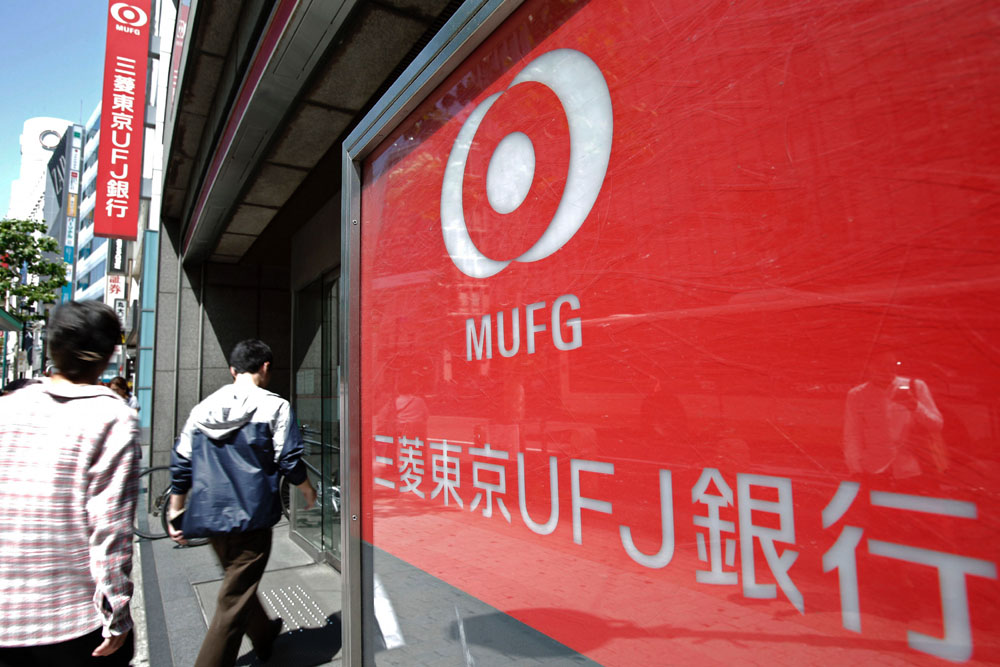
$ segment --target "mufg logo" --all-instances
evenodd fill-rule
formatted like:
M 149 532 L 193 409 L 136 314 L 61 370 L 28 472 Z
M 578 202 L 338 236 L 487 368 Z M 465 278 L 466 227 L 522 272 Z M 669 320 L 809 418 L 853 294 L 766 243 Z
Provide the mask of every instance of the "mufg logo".
M 449 256 L 460 271 L 473 278 L 487 278 L 500 272 L 513 261 L 528 263 L 548 257 L 568 242 L 581 226 L 596 201 L 608 167 L 612 141 L 612 106 L 607 84 L 598 66 L 583 53 L 570 49 L 559 49 L 544 54 L 529 63 L 513 80 L 507 90 L 488 97 L 472 113 L 461 128 L 451 151 L 444 175 L 441 200 L 441 217 L 444 240 Z M 463 210 L 463 188 L 466 165 L 475 135 L 484 117 L 492 105 L 513 87 L 523 82 L 536 82 L 547 86 L 558 98 L 566 115 L 570 141 L 569 166 L 563 195 L 547 228 L 534 245 L 513 260 L 502 261 L 489 258 L 478 249 L 470 237 Z M 525 133 L 515 131 L 505 136 L 498 144 L 489 161 L 486 177 L 487 200 L 492 209 L 501 215 L 518 209 L 528 195 L 534 175 L 535 156 L 533 143 Z
M 446 165 L 442 188 L 441 215 L 443 236 L 450 258 L 461 272 L 472 278 L 488 278 L 500 272 L 512 262 L 534 262 L 552 255 L 568 242 L 579 229 L 595 204 L 608 168 L 612 142 L 612 107 L 608 86 L 599 68 L 589 57 L 574 49 L 556 49 L 533 60 L 514 78 L 507 90 L 488 97 L 472 112 L 459 131 Z M 476 132 L 491 106 L 514 86 L 530 81 L 545 85 L 556 95 L 566 116 L 570 142 L 569 163 L 564 190 L 550 222 L 536 242 L 524 253 L 506 262 L 488 257 L 471 240 L 463 209 L 463 189 L 466 165 Z M 545 300 L 487 314 L 466 320 L 466 360 L 492 359 L 494 345 L 502 357 L 512 357 L 523 349 L 530 355 L 536 352 L 536 337 L 549 328 L 554 348 L 564 351 L 582 347 L 582 318 L 564 318 L 563 310 L 580 311 L 580 300 L 575 294 L 563 294 L 553 301 L 547 317 Z M 534 178 L 535 150 L 529 136 L 515 130 L 503 137 L 490 157 L 485 180 L 487 200 L 494 212 L 503 215 L 517 210 L 527 197 Z
M 116 3 L 110 6 L 110 12 L 112 19 L 116 22 L 115 29 L 119 31 L 134 34 L 140 34 L 139 28 L 148 23 L 148 16 L 143 10 L 133 5 L 126 3 Z

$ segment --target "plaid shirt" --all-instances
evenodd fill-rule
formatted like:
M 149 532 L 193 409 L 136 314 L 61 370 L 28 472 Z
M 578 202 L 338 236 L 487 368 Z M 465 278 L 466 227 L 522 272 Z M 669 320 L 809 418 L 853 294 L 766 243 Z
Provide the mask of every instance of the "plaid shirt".
M 138 462 L 136 413 L 114 393 L 102 386 L 46 382 L 32 385 L 0 399 L 0 647 L 52 644 L 76 638 L 103 626 L 103 636 L 121 635 L 133 627 L 128 605 L 131 598 L 132 521 L 136 506 Z

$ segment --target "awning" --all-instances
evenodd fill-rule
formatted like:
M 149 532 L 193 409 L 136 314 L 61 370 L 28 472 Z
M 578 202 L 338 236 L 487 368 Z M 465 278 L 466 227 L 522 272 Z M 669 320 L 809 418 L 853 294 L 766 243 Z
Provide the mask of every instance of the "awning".
M 20 332 L 23 328 L 23 323 L 19 320 L 11 315 L 1 308 L 0 309 L 0 331 L 13 331 Z

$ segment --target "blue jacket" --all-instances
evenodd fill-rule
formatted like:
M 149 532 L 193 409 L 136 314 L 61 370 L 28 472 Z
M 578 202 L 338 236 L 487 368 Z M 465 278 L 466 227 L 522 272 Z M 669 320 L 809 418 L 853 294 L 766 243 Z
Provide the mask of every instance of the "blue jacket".
M 270 528 L 280 519 L 279 476 L 284 475 L 293 486 L 306 480 L 306 469 L 302 461 L 303 445 L 300 433 L 288 401 L 254 384 L 249 376 L 240 375 L 235 382 L 220 389 L 197 405 L 192 411 L 174 448 L 171 465 L 172 493 L 187 494 L 182 529 L 186 538 Z

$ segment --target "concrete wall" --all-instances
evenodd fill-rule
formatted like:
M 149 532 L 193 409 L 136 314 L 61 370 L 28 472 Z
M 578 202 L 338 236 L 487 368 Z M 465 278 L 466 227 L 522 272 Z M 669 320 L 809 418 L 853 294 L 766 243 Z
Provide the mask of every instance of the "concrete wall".
M 319 209 L 292 237 L 291 243 L 290 274 L 292 291 L 298 291 L 327 272 L 337 268 L 340 263 L 340 198 L 338 193 Z
M 168 463 L 172 445 L 192 407 L 222 385 L 232 381 L 228 368 L 227 355 L 237 341 L 247 338 L 259 338 L 269 344 L 274 352 L 271 389 L 286 398 L 290 392 L 291 326 L 291 293 L 288 267 L 279 266 L 247 266 L 207 263 L 193 267 L 181 267 L 178 261 L 178 232 L 167 228 L 161 238 L 157 306 L 156 356 L 153 395 L 152 442 L 152 465 Z

